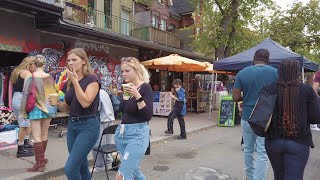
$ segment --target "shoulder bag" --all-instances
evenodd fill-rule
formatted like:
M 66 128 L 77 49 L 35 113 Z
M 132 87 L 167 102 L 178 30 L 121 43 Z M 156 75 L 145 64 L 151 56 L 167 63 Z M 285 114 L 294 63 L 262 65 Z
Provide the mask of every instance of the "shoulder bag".
M 249 119 L 249 123 L 254 133 L 259 136 L 264 137 L 265 133 L 268 129 L 271 122 L 273 112 L 277 96 L 277 92 L 276 88 L 271 88 L 275 85 L 273 83 L 272 85 L 265 87 L 261 90 L 260 95 L 256 103 Z
M 32 81 L 31 85 L 27 99 L 26 109 L 27 113 L 31 112 L 35 107 L 36 101 L 36 89 L 35 84 L 34 75 L 32 72 Z

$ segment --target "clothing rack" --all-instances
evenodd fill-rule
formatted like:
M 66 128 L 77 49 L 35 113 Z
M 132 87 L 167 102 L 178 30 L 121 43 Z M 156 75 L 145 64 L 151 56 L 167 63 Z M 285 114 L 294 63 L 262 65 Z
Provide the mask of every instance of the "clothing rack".
M 12 70 L 13 70 L 18 66 L 10 66 L 8 67 L 0 67 L 0 72 L 12 72 Z

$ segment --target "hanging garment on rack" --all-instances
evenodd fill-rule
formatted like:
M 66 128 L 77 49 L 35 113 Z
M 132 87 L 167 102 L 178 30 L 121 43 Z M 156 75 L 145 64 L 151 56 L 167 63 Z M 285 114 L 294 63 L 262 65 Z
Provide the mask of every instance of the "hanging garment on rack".
M 3 81 L 4 83 L 4 78 L 5 78 L 2 72 L 0 74 L 0 93 L 1 91 L 0 100 L 0 106 L 3 106 L 4 105 L 3 100 L 3 96 L 4 86 Z
M 3 88 L 3 95 L 2 99 L 3 101 L 5 106 L 8 107 L 8 101 L 7 97 L 8 91 L 9 76 L 8 73 L 4 73 Z

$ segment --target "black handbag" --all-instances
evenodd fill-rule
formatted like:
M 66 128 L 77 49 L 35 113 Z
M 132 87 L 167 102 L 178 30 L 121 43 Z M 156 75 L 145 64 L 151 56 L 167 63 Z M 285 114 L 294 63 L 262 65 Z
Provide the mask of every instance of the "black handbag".
M 273 112 L 275 104 L 277 97 L 277 85 L 276 83 L 272 83 L 271 85 L 265 87 L 261 90 L 260 95 L 256 103 L 248 121 L 254 133 L 259 136 L 264 137 L 266 132 L 268 129 L 271 122 Z

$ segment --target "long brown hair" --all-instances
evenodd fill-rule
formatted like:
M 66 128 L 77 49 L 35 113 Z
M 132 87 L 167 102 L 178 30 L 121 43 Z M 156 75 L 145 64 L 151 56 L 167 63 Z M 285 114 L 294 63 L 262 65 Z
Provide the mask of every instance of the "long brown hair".
M 298 132 L 298 126 L 297 121 L 299 114 L 298 115 L 299 109 L 299 86 L 302 82 L 299 80 L 301 73 L 301 67 L 298 61 L 294 60 L 285 60 L 280 63 L 278 71 L 279 78 L 278 81 L 278 102 L 279 112 L 278 116 L 281 121 L 280 125 L 284 136 L 289 137 L 296 137 Z
M 10 80 L 14 85 L 17 81 L 19 76 L 23 70 L 28 70 L 29 72 L 29 67 L 30 65 L 35 63 L 35 58 L 36 60 L 35 56 L 27 56 L 29 57 L 25 57 L 21 63 L 15 68 L 11 74 Z
M 73 48 L 75 49 L 71 49 L 68 53 L 68 55 L 73 54 L 77 56 L 81 59 L 87 62 L 82 67 L 82 74 L 85 76 L 87 76 L 93 73 L 92 69 L 91 68 L 87 53 L 86 53 L 84 49 L 80 48 Z M 71 89 L 70 88 L 71 82 L 68 78 L 67 83 L 67 90 Z

